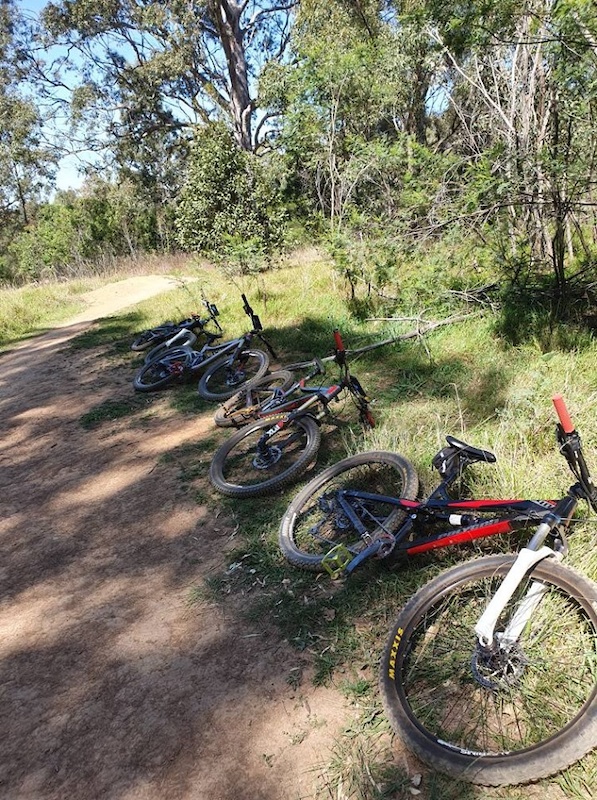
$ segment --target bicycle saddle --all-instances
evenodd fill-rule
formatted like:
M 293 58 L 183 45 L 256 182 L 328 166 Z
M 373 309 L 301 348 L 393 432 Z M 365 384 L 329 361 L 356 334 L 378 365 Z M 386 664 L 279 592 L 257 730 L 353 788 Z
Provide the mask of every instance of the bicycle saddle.
M 312 387 L 300 386 L 300 391 L 305 394 L 321 394 L 324 398 L 333 393 L 339 388 L 336 384 L 331 386 L 320 386 Z
M 472 461 L 482 461 L 490 463 L 496 462 L 496 456 L 491 452 L 469 445 L 462 441 L 457 439 L 453 436 L 447 435 L 446 440 L 450 446 L 456 448 L 464 454 Z

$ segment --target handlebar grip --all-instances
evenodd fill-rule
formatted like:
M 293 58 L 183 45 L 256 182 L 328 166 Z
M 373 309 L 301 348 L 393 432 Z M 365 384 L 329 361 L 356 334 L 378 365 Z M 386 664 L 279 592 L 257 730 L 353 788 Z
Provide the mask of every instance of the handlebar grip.
M 338 329 L 335 329 L 333 333 L 336 346 L 336 349 L 340 352 L 344 352 L 345 348 L 342 340 L 341 335 Z
M 565 433 L 572 433 L 575 429 L 563 398 L 559 393 L 551 397 L 562 428 Z
M 241 293 L 241 297 L 243 302 L 243 309 L 246 314 L 251 317 L 255 314 L 247 299 L 246 295 L 243 293 Z

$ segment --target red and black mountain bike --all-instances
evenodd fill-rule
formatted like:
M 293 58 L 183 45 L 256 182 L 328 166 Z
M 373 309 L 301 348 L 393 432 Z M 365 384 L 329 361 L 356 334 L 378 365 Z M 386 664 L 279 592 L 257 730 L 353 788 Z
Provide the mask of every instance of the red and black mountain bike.
M 438 452 L 432 462 L 442 480 L 425 500 L 416 500 L 419 484 L 414 466 L 401 455 L 384 451 L 366 452 L 349 457 L 331 466 L 312 479 L 293 500 L 282 519 L 279 541 L 282 552 L 292 564 L 311 570 L 327 571 L 335 577 L 352 572 L 369 558 L 395 558 L 413 556 L 439 548 L 461 544 L 485 537 L 517 531 L 542 520 L 555 507 L 557 500 L 498 499 L 462 500 L 451 497 L 450 490 L 472 463 L 495 463 L 495 455 L 447 435 L 447 446 Z
M 407 460 L 390 453 L 367 453 L 344 460 L 315 478 L 292 502 L 281 525 L 280 544 L 290 562 L 313 570 L 328 570 L 334 577 L 349 573 L 369 557 L 407 556 L 533 526 L 533 535 L 517 555 L 492 555 L 459 564 L 438 575 L 411 598 L 394 621 L 381 661 L 380 690 L 389 721 L 408 747 L 433 768 L 457 778 L 484 785 L 506 785 L 536 780 L 564 769 L 597 746 L 597 587 L 591 579 L 561 563 L 568 551 L 567 532 L 579 501 L 584 500 L 597 512 L 597 492 L 585 461 L 580 440 L 561 397 L 553 398 L 558 415 L 557 441 L 576 481 L 558 500 L 452 500 L 447 491 L 469 463 L 495 461 L 495 455 L 448 436 L 448 445 L 433 460 L 443 480 L 426 500 L 416 502 L 417 475 Z

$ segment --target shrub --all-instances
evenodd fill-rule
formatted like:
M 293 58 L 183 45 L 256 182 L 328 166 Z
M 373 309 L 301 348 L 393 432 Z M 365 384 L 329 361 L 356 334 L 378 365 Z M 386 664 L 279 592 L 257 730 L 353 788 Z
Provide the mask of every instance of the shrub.
M 230 259 L 245 272 L 253 265 L 269 261 L 275 250 L 280 247 L 283 236 L 283 213 L 276 188 L 268 178 L 265 168 L 256 156 L 240 149 L 223 125 L 215 124 L 203 128 L 192 149 L 186 181 L 181 194 L 177 218 L 179 241 L 184 249 L 202 253 L 213 257 Z

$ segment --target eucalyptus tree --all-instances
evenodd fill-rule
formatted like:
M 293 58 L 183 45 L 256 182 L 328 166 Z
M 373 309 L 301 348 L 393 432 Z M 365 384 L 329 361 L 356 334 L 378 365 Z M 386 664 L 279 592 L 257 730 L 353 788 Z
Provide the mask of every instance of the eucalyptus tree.
M 39 198 L 52 176 L 56 159 L 44 141 L 40 114 L 34 102 L 23 92 L 21 52 L 27 36 L 27 30 L 15 4 L 12 0 L 1 0 L 0 5 L 0 218 L 4 232 L 13 227 L 28 223 L 29 217 L 29 203 Z
M 516 4 L 503 0 L 484 7 L 485 13 L 469 19 L 465 31 L 437 13 L 442 3 L 430 3 L 436 10 L 435 24 L 428 27 L 445 59 L 451 113 L 459 120 L 460 152 L 468 158 L 469 201 L 474 198 L 475 210 L 483 210 L 494 229 L 501 227 L 505 235 L 503 254 L 510 278 L 523 283 L 549 270 L 554 276 L 557 296 L 564 295 L 567 283 L 567 266 L 590 261 L 596 245 L 593 194 L 596 144 L 594 125 L 597 95 L 597 26 L 590 5 L 584 0 L 529 0 Z
M 257 80 L 265 62 L 281 58 L 285 50 L 291 26 L 291 14 L 298 0 L 173 0 L 167 3 L 150 0 L 59 0 L 46 6 L 42 17 L 49 42 L 67 45 L 70 59 L 62 68 L 77 71 L 80 77 L 73 93 L 73 106 L 81 119 L 91 120 L 96 131 L 100 119 L 116 141 L 124 141 L 130 149 L 131 140 L 172 136 L 176 141 L 196 124 L 220 117 L 228 122 L 240 147 L 249 151 L 256 147 L 259 132 L 255 125 L 258 112 Z
M 331 1 L 324 6 L 314 0 L 302 0 L 291 42 L 293 57 L 288 64 L 271 66 L 264 75 L 263 92 L 270 105 L 280 112 L 281 123 L 279 133 L 284 152 L 333 231 L 338 231 L 357 215 L 368 217 L 367 226 L 383 215 L 387 219 L 395 215 L 405 174 L 410 170 L 427 141 L 428 127 L 427 94 L 433 82 L 436 56 L 420 23 L 399 18 L 391 3 L 374 0 Z

